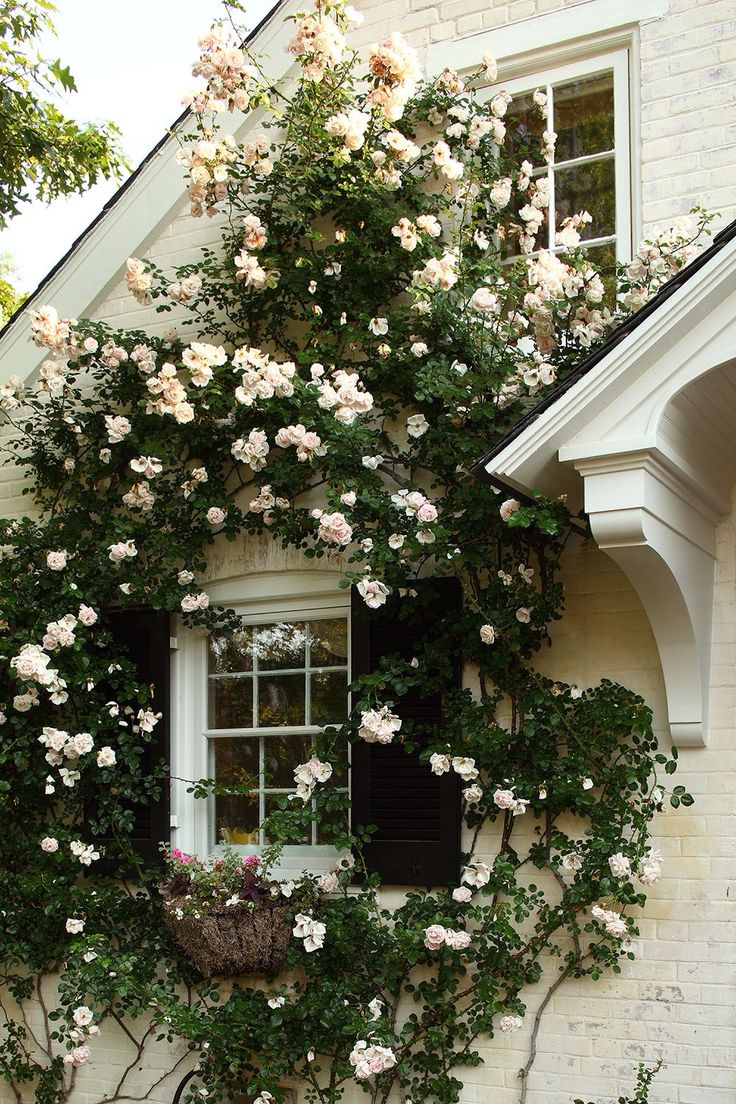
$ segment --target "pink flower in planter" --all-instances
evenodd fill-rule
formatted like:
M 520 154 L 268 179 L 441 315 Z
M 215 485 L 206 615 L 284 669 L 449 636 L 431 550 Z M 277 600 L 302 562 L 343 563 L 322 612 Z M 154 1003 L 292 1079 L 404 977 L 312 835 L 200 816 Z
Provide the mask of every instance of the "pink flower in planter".
M 173 848 L 171 852 L 171 858 L 183 863 L 189 863 L 193 862 L 192 856 L 183 852 L 178 848 Z

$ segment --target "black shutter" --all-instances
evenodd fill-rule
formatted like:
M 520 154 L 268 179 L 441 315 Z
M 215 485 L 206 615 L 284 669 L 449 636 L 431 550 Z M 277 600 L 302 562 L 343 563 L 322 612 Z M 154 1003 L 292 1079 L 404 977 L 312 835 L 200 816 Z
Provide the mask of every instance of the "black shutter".
M 460 847 L 460 790 L 458 776 L 451 772 L 439 778 L 431 772 L 428 762 L 420 762 L 418 752 L 407 753 L 399 740 L 385 746 L 357 742 L 352 749 L 351 784 L 353 825 L 377 826 L 364 853 L 369 870 L 378 872 L 384 883 L 412 886 L 436 886 L 456 882 L 459 877 Z M 408 661 L 417 654 L 419 640 L 431 637 L 444 618 L 456 618 L 461 608 L 461 587 L 456 579 L 427 579 L 410 584 L 421 593 L 421 600 L 389 600 L 379 610 L 370 610 L 353 587 L 351 636 L 352 678 L 378 670 L 382 656 L 397 654 Z M 422 697 L 417 690 L 408 692 L 394 707 L 403 720 L 413 722 L 414 740 L 421 746 L 443 722 L 442 692 Z M 452 660 L 452 672 L 446 684 L 447 690 L 461 686 L 461 663 L 459 655 Z M 413 612 L 410 618 L 398 618 L 398 601 Z M 422 737 L 421 726 L 427 726 L 427 736 Z
M 124 651 L 125 657 L 135 664 L 138 681 L 154 686 L 152 709 L 162 713 L 162 718 L 154 728 L 151 742 L 146 746 L 142 760 L 142 772 L 148 772 L 163 759 L 170 762 L 170 619 L 169 614 L 149 609 L 112 611 L 106 615 L 105 624 Z M 145 865 L 158 865 L 161 861 L 159 843 L 170 838 L 170 805 L 169 782 L 166 778 L 162 783 L 159 798 L 145 803 L 136 803 L 133 808 L 133 824 L 130 839 L 136 853 Z M 131 702 L 137 713 L 138 705 Z

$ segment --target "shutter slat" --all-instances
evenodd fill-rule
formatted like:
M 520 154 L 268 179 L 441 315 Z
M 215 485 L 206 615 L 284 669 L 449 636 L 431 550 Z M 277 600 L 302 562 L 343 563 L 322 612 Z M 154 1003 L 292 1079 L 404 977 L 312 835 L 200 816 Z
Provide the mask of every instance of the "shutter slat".
M 161 760 L 170 761 L 170 619 L 169 614 L 149 609 L 109 611 L 106 616 L 106 625 L 128 659 L 135 665 L 137 680 L 154 686 L 152 708 L 163 715 L 154 729 L 152 741 L 146 745 L 141 764 L 143 773 L 150 772 Z M 170 805 L 169 782 L 164 779 L 159 799 L 135 804 L 133 808 L 133 826 L 129 837 L 139 858 L 149 867 L 161 863 L 159 844 L 170 837 Z
M 460 795 L 457 775 L 449 774 L 437 778 L 415 752 L 407 753 L 399 740 L 387 746 L 358 743 L 352 751 L 352 800 L 354 825 L 373 825 L 377 828 L 364 852 L 368 868 L 377 871 L 385 884 L 426 886 L 447 884 L 458 880 L 460 851 Z M 456 618 L 461 607 L 461 590 L 457 580 L 423 580 L 414 584 L 422 599 L 407 607 L 412 610 L 411 618 L 399 619 L 399 603 L 390 599 L 379 611 L 369 611 L 354 588 L 353 592 L 352 653 L 353 678 L 379 670 L 381 658 L 395 653 L 408 662 L 420 651 L 422 638 L 432 639 L 444 617 Z M 423 695 L 414 687 L 397 703 L 395 710 L 410 729 L 412 742 L 421 745 L 442 726 L 442 694 Z M 453 664 L 447 689 L 460 687 L 461 666 L 458 658 Z

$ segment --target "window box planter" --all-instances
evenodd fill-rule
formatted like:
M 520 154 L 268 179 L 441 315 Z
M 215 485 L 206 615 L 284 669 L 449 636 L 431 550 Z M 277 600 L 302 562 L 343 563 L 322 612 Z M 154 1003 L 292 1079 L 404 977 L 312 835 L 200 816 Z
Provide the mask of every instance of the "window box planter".
M 251 974 L 271 975 L 278 972 L 283 966 L 287 950 L 292 940 L 291 907 L 266 901 L 252 907 L 219 907 L 194 915 L 184 910 L 185 899 L 173 897 L 164 900 L 164 915 L 167 928 L 190 960 L 205 977 L 220 976 L 230 977 Z

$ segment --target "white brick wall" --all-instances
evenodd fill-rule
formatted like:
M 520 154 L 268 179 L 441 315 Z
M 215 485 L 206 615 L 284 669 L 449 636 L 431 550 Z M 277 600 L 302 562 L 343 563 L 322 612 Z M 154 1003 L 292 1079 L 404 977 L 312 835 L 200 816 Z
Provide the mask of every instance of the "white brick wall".
M 637 960 L 624 965 L 622 975 L 597 982 L 568 982 L 559 989 L 543 1016 L 537 1058 L 529 1080 L 527 1104 L 569 1104 L 573 1094 L 608 1104 L 630 1085 L 636 1063 L 662 1057 L 666 1063 L 652 1096 L 653 1104 L 732 1104 L 736 1090 L 733 995 L 736 972 L 735 910 L 728 893 L 733 880 L 736 821 L 733 812 L 733 780 L 736 763 L 732 721 L 736 699 L 733 675 L 736 651 L 736 547 L 733 516 L 719 528 L 711 736 L 708 748 L 682 750 L 677 778 L 693 792 L 697 802 L 690 811 L 664 812 L 656 822 L 655 843 L 666 855 L 665 876 L 652 890 L 643 918 Z M 664 693 L 655 643 L 638 598 L 619 569 L 590 543 L 579 542 L 564 556 L 563 573 L 567 596 L 566 615 L 552 627 L 553 647 L 540 655 L 538 666 L 542 673 L 588 686 L 604 676 L 617 679 L 643 695 L 654 709 L 660 739 L 667 746 Z M 526 1060 L 532 1015 L 519 1035 L 498 1038 L 481 1048 L 486 1065 L 467 1071 L 462 1103 L 518 1104 L 520 1090 L 518 1072 Z M 96 1104 L 130 1060 L 133 1048 L 109 1022 L 95 1048 L 95 1063 L 80 1074 L 73 1104 Z M 181 1048 L 154 1047 L 140 1076 L 155 1080 L 182 1052 Z M 186 1062 L 177 1075 L 166 1079 L 151 1097 L 153 1104 L 167 1104 Z M 532 1014 L 545 991 L 544 982 L 528 995 Z M 548 985 L 557 976 L 553 965 L 545 976 Z M 272 568 L 280 552 L 268 555 Z
M 679 778 L 697 797 L 692 811 L 664 814 L 657 822 L 657 842 L 667 858 L 666 877 L 653 889 L 642 927 L 641 954 L 620 976 L 597 983 L 570 983 L 559 990 L 543 1018 L 537 1061 L 530 1077 L 527 1104 L 568 1104 L 574 1094 L 608 1103 L 629 1085 L 635 1063 L 662 1055 L 666 1062 L 652 1099 L 663 1104 L 731 1104 L 736 1097 L 736 1036 L 732 995 L 736 972 L 733 906 L 727 894 L 735 872 L 734 781 L 736 750 L 733 739 L 736 651 L 736 545 L 732 516 L 719 529 L 709 747 L 682 751 Z M 725 219 L 736 216 L 736 120 L 733 91 L 736 74 L 736 11 L 733 0 L 671 0 L 669 15 L 641 25 L 640 50 L 642 211 L 644 231 L 699 202 L 721 210 Z M 641 693 L 654 708 L 658 731 L 666 744 L 665 709 L 660 667 L 654 640 L 637 597 L 617 567 L 591 545 L 577 545 L 564 558 L 567 616 L 553 627 L 553 648 L 539 656 L 543 673 L 589 686 L 603 676 L 615 678 Z M 540 14 L 577 6 L 573 0 L 353 0 L 367 18 L 359 39 L 367 43 L 390 29 L 401 29 L 417 48 L 521 21 Z M 516 1104 L 519 1098 L 518 1069 L 526 1062 L 530 1016 L 524 1033 L 495 1041 L 484 1050 L 486 1066 L 468 1071 L 462 1103 Z M 72 1104 L 96 1104 L 114 1085 L 133 1053 L 124 1035 L 107 1023 L 91 1068 L 80 1072 Z M 143 238 L 140 251 L 163 264 L 183 263 L 200 245 L 218 240 L 216 224 L 194 222 L 183 214 L 152 242 Z M 137 308 L 120 283 L 101 305 L 97 315 L 114 325 L 149 326 L 158 333 L 172 324 L 172 317 Z M 27 509 L 16 472 L 0 470 L 0 505 L 5 516 Z M 164 1045 L 153 1049 L 140 1076 L 145 1087 L 160 1076 L 170 1058 Z M 170 1102 L 179 1074 L 163 1082 L 149 1097 L 154 1104 Z M 532 1010 L 544 991 L 542 985 L 530 1004 Z M 12 1099 L 0 1085 L 0 1101 Z

